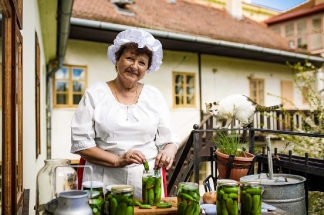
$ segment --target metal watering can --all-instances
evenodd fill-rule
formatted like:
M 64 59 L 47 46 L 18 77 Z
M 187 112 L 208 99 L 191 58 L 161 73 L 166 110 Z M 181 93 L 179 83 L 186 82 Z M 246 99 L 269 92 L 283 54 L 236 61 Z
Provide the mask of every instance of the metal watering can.
M 58 203 L 57 207 L 54 212 L 54 215 L 92 215 L 92 210 L 90 206 L 89 205 L 89 199 L 92 193 L 92 186 L 91 184 L 90 192 L 81 190 L 75 190 L 63 191 L 57 194 L 56 191 L 56 182 L 55 175 L 56 169 L 60 167 L 65 167 L 63 166 L 57 166 L 54 171 L 54 184 L 55 194 L 57 197 L 57 203 Z M 90 168 L 91 172 L 91 180 L 92 178 L 93 169 L 92 166 L 86 165 L 71 165 L 74 167 L 86 167 Z M 91 182 L 92 184 L 92 179 Z

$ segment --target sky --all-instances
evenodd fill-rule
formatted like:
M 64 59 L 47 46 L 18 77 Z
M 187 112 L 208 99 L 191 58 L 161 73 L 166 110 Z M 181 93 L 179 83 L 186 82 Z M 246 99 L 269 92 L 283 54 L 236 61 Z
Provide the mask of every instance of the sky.
M 302 3 L 307 2 L 307 0 L 250 0 L 252 4 L 253 4 L 269 8 L 274 9 L 281 12 L 286 11 Z

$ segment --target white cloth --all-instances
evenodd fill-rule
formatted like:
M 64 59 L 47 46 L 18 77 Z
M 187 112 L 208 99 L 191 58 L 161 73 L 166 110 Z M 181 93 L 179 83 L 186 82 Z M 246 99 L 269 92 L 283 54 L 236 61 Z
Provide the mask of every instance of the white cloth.
M 179 144 L 179 142 L 171 122 L 169 110 L 165 101 L 160 91 L 154 87 L 146 84 L 143 87 L 136 104 L 130 105 L 125 105 L 118 102 L 106 82 L 98 82 L 89 87 L 82 98 L 74 115 L 71 124 L 71 141 L 72 139 L 71 153 L 97 146 L 108 151 L 120 156 L 131 150 L 140 150 L 145 154 L 147 160 L 151 160 L 150 167 L 154 167 L 154 161 L 159 149 L 164 147 L 165 144 L 170 143 Z M 87 163 L 85 164 L 93 166 L 93 180 L 103 181 L 105 186 L 113 184 L 127 184 L 135 186 L 135 196 L 141 196 L 141 181 L 143 170 L 143 165 L 131 165 L 124 168 L 109 168 L 97 165 Z M 90 180 L 90 169 L 85 167 L 84 172 L 83 181 Z

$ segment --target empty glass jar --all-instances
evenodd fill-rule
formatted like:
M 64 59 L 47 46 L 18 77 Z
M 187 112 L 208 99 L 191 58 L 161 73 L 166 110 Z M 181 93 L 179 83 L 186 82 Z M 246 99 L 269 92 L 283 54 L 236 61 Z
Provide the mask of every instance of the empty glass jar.
M 56 199 L 56 195 L 63 191 L 65 191 L 77 189 L 77 173 L 73 167 L 69 166 L 72 160 L 66 159 L 49 159 L 44 161 L 45 165 L 40 169 L 37 175 L 36 188 L 36 204 L 35 206 L 36 214 L 48 214 L 47 212 L 53 213 L 57 206 L 57 202 L 52 201 Z M 58 167 L 62 165 L 64 167 Z

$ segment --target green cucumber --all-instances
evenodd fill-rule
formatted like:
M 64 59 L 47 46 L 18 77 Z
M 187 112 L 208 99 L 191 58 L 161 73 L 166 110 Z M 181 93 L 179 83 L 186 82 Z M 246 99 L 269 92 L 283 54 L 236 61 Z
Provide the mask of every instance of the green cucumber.
M 177 210 L 179 215 L 185 215 L 186 210 L 187 206 L 187 202 L 188 201 L 184 200 L 183 201 L 179 203 L 179 202 L 178 200 Z
M 126 215 L 133 215 L 134 213 L 134 207 L 132 206 L 128 206 L 126 211 Z
M 117 207 L 118 207 L 118 203 L 116 199 L 112 197 L 110 200 L 110 211 L 111 215 L 116 215 Z
M 171 208 L 172 206 L 173 205 L 169 202 L 161 203 L 162 202 L 156 204 L 157 209 L 158 208 Z
M 148 161 L 146 161 L 142 164 L 144 165 L 144 169 L 145 171 L 149 171 L 149 166 Z
M 223 189 L 225 193 L 238 193 L 238 187 L 228 187 L 224 186 Z
M 231 198 L 227 198 L 226 200 L 226 204 L 227 212 L 232 215 L 234 214 L 233 200 Z
M 153 207 L 151 205 L 147 204 L 141 204 L 139 207 L 139 208 L 144 209 L 150 209 Z
M 250 188 L 246 189 L 246 192 L 252 195 L 261 195 L 262 190 L 260 189 L 262 188 Z

